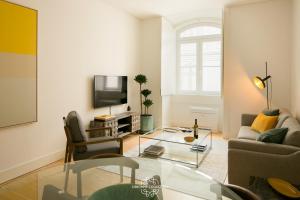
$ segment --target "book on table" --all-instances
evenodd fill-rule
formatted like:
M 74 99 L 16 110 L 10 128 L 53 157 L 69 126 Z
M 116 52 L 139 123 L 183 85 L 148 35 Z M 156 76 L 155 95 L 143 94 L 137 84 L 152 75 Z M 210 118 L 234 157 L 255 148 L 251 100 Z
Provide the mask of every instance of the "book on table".
M 105 121 L 112 119 L 113 119 L 116 117 L 112 115 L 100 115 L 93 118 L 96 120 Z
M 194 144 L 191 149 L 194 151 L 198 151 L 203 152 L 207 149 L 207 145 Z
M 164 153 L 165 148 L 161 146 L 156 145 L 152 145 L 148 147 L 144 150 L 144 152 L 145 154 L 153 156 L 158 156 Z

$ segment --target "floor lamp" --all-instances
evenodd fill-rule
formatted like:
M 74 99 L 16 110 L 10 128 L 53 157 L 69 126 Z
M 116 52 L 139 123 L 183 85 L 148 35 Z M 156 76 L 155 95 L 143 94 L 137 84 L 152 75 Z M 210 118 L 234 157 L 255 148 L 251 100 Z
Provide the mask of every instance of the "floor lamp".
M 272 97 L 272 79 L 271 75 L 268 74 L 268 64 L 266 61 L 265 65 L 266 69 L 266 74 L 264 78 L 258 77 L 260 76 L 255 76 L 253 79 L 254 84 L 260 89 L 262 90 L 266 88 L 267 88 L 267 109 L 270 110 L 271 103 Z M 269 95 L 269 82 L 270 80 L 271 89 L 270 98 Z

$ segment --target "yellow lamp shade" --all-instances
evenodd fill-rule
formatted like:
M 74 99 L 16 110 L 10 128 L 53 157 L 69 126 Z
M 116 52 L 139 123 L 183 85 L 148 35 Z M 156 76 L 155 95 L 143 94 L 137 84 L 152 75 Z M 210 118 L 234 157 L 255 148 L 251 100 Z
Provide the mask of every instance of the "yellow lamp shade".
M 253 81 L 256 86 L 260 89 L 262 90 L 266 87 L 265 86 L 264 80 L 257 76 L 253 78 Z

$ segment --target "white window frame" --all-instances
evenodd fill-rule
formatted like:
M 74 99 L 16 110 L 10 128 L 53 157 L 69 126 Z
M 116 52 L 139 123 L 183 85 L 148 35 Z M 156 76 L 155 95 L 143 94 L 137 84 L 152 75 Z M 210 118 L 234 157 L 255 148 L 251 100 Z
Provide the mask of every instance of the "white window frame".
M 216 41 L 220 41 L 221 43 L 221 52 L 222 52 L 223 47 L 222 46 L 222 29 L 220 24 L 213 22 L 207 22 L 205 23 L 195 23 L 191 25 L 185 26 L 177 31 L 176 35 L 177 33 L 176 39 L 177 37 L 176 46 L 176 63 L 177 79 L 176 88 L 177 94 L 184 95 L 192 95 L 215 96 L 219 96 L 221 95 L 222 85 L 220 85 L 220 91 L 216 92 L 212 92 L 202 91 L 202 73 L 203 69 L 202 62 L 202 46 L 203 42 Z M 181 56 L 180 51 L 180 45 L 186 43 L 196 43 L 197 54 L 196 59 L 196 89 L 195 91 L 191 91 L 181 90 L 180 87 Z M 183 32 L 187 30 L 195 27 L 199 27 L 200 26 L 207 26 L 219 28 L 221 30 L 221 34 L 200 36 L 189 37 L 185 37 L 181 38 L 180 36 Z M 221 53 L 220 68 L 220 80 L 222 84 L 222 53 Z

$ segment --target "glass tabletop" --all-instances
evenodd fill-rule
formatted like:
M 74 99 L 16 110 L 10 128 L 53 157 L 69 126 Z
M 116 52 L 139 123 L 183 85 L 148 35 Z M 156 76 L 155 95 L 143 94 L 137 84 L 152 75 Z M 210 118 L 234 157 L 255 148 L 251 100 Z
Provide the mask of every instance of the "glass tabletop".
M 115 158 L 107 158 L 79 161 L 62 166 L 53 167 L 38 174 L 38 188 L 39 190 L 38 199 L 45 200 L 50 200 L 57 199 L 61 200 L 78 199 L 88 199 L 93 200 L 100 199 L 104 199 L 108 200 L 112 199 L 116 200 L 120 199 L 124 200 L 129 199 L 154 199 L 165 200 L 170 199 L 174 200 L 179 199 L 187 199 L 191 200 L 196 199 L 225 199 L 240 200 L 242 199 L 226 187 L 199 171 L 179 164 L 163 160 L 144 158 L 137 158 L 117 157 Z
M 193 142 L 188 142 L 183 139 L 187 136 L 192 136 L 193 138 L 193 132 L 189 132 L 185 131 L 185 132 L 182 131 L 177 129 L 163 128 L 157 128 L 153 130 L 148 132 L 147 132 L 139 137 L 144 138 L 145 138 L 163 141 L 177 143 L 189 145 L 200 144 L 212 133 L 211 129 L 205 128 L 199 128 L 198 131 L 198 137 L 196 140 L 195 138 Z

